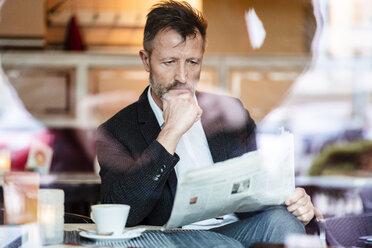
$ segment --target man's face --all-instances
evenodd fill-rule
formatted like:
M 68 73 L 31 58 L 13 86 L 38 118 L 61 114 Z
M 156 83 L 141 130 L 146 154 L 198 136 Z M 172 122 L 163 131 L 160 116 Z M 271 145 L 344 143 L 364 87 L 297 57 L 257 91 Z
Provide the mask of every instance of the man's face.
M 181 36 L 175 31 L 171 29 L 166 29 L 158 33 L 153 41 L 153 48 L 151 56 L 146 59 L 148 65 L 144 62 L 146 70 L 150 72 L 150 84 L 155 94 L 152 94 L 157 103 L 163 99 L 174 96 L 187 93 L 194 95 L 197 84 L 200 78 L 201 69 L 203 54 L 203 44 L 202 37 L 198 31 L 196 37 L 190 36 L 184 41 Z

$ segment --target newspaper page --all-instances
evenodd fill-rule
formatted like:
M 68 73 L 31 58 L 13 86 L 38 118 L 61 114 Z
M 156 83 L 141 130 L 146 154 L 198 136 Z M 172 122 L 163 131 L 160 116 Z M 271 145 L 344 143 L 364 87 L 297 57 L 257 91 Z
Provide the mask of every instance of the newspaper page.
M 260 150 L 249 152 L 239 157 L 217 163 L 209 167 L 188 172 L 178 180 L 177 190 L 171 216 L 167 223 L 163 226 L 163 230 L 182 226 L 199 221 L 236 212 L 246 212 L 255 211 L 270 205 L 278 205 L 283 204 L 285 199 L 293 192 L 295 187 L 294 176 L 294 160 L 293 135 L 288 132 L 283 132 L 279 135 L 266 135 L 260 139 L 259 144 Z

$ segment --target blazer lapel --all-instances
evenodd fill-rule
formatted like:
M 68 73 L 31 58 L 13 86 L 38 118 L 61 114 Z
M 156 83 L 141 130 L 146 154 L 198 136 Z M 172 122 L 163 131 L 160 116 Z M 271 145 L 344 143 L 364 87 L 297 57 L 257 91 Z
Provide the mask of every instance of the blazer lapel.
M 150 145 L 157 137 L 161 130 L 154 113 L 153 112 L 150 106 L 147 96 L 147 91 L 149 88 L 148 86 L 141 95 L 138 101 L 138 121 L 140 129 L 145 140 L 148 145 Z

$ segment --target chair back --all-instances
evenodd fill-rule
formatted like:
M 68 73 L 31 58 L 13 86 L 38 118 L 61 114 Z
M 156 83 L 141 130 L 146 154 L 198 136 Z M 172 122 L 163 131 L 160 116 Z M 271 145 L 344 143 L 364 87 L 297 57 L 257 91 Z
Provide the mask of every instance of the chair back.
M 359 237 L 364 236 L 372 235 L 372 213 L 366 213 L 368 214 L 354 215 L 340 217 L 328 218 L 323 221 L 319 222 L 319 229 L 324 231 L 325 233 L 327 243 L 332 246 L 356 246 L 358 242 Z
M 372 213 L 372 188 L 370 187 L 368 188 L 363 188 L 360 193 L 360 196 L 362 201 L 364 212 L 371 213 Z
M 0 225 L 4 225 L 4 209 L 1 205 L 0 210 Z

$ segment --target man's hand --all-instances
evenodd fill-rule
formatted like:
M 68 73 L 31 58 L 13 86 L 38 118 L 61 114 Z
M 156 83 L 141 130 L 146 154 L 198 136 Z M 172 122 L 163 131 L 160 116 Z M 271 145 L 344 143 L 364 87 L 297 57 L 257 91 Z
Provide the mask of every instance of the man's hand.
M 163 110 L 164 124 L 164 128 L 168 128 L 181 135 L 181 136 L 189 130 L 195 122 L 199 120 L 201 116 L 202 112 L 201 108 L 197 105 L 194 98 L 190 94 L 186 93 L 173 97 L 168 100 L 163 100 Z
M 195 100 L 191 94 L 186 93 L 171 97 L 167 100 L 163 100 L 163 108 L 164 126 L 157 139 L 159 143 L 161 143 L 169 153 L 173 154 L 182 135 L 188 131 L 192 126 L 195 122 L 199 120 L 202 114 L 202 109 L 196 104 Z
M 305 225 L 307 225 L 314 216 L 314 207 L 311 201 L 311 199 L 309 195 L 307 195 L 307 194 L 303 188 L 296 188 L 292 195 L 285 200 L 285 203 L 287 207 L 287 210 L 290 212 L 295 216 Z

